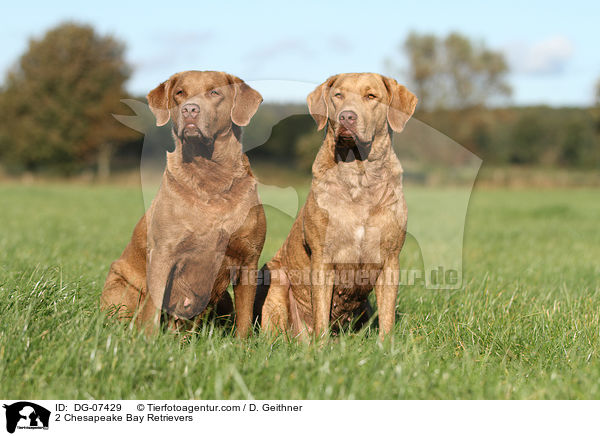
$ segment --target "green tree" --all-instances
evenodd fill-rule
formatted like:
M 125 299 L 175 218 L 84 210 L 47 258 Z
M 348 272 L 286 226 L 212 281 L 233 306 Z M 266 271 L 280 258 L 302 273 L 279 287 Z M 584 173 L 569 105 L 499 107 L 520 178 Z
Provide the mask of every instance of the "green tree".
M 595 163 L 592 157 L 595 146 L 593 135 L 593 126 L 578 120 L 568 122 L 564 129 L 564 139 L 560 148 L 559 163 L 568 166 L 578 166 L 580 167 L 591 166 Z
M 512 164 L 533 164 L 538 162 L 542 151 L 544 147 L 545 130 L 539 117 L 537 114 L 530 114 L 520 117 L 513 128 L 511 137 L 510 152 L 508 158 L 508 162 Z
M 511 89 L 506 80 L 508 67 L 502 53 L 489 49 L 482 43 L 473 42 L 466 37 L 457 33 L 452 33 L 442 39 L 430 34 L 423 35 L 411 32 L 401 47 L 409 61 L 406 73 L 409 83 L 420 100 L 419 105 L 423 110 L 446 109 L 462 109 L 486 104 L 498 97 L 507 97 L 511 95 Z M 401 73 L 398 68 L 393 66 L 393 62 L 388 61 L 394 75 Z
M 109 171 L 111 150 L 115 144 L 132 139 L 134 132 L 112 119 L 111 113 L 122 111 L 120 100 L 125 95 L 124 84 L 130 73 L 130 69 L 124 59 L 124 45 L 113 37 L 98 35 L 91 26 L 72 23 L 66 23 L 48 31 L 41 39 L 31 39 L 26 51 L 7 75 L 0 97 L 0 105 L 3 115 L 0 125 L 1 156 L 5 162 L 32 171 L 42 168 L 53 167 L 64 173 L 70 173 L 96 158 L 100 175 L 107 176 Z
M 437 64 L 439 55 L 438 52 L 438 40 L 433 34 L 421 35 L 411 32 L 404 43 L 404 50 L 409 59 L 410 67 L 409 73 L 412 84 L 419 99 L 419 103 L 430 101 L 432 89 L 431 84 L 434 80 L 439 69 Z

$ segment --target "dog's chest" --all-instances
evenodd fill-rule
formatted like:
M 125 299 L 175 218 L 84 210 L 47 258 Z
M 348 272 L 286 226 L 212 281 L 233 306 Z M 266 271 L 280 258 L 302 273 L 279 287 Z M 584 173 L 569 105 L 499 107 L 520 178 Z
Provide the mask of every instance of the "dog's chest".
M 354 265 L 373 264 L 380 264 L 385 256 L 381 251 L 381 242 L 384 237 L 388 237 L 391 229 L 398 227 L 393 223 L 401 217 L 401 199 L 396 197 L 395 191 L 391 185 L 386 184 L 381 186 L 369 187 L 353 186 L 350 190 L 342 186 L 331 187 L 317 194 L 317 203 L 327 211 L 328 219 L 324 247 L 325 256 L 337 265 L 350 264 Z
M 346 208 L 333 211 L 329 215 L 329 222 L 327 232 L 326 246 L 329 252 L 329 256 L 335 264 L 346 263 L 378 263 L 380 258 L 378 249 L 381 229 L 379 227 L 370 225 L 368 209 L 357 206 L 353 206 Z
M 201 197 L 196 206 L 194 211 L 195 217 L 195 226 L 202 234 L 202 229 L 209 230 L 207 223 L 211 223 L 216 228 L 226 233 L 231 234 L 235 232 L 243 223 L 249 210 L 258 204 L 258 198 L 255 190 L 236 197 L 230 197 L 225 195 L 222 197 L 211 196 Z
M 232 190 L 218 194 L 210 193 L 199 189 L 192 195 L 179 195 L 175 189 L 160 191 L 154 203 L 163 203 L 162 207 L 155 206 L 150 229 L 154 235 L 153 239 L 159 238 L 175 241 L 184 241 L 188 244 L 204 249 L 211 248 L 216 245 L 222 245 L 244 222 L 249 210 L 259 203 L 255 182 L 250 181 L 240 186 L 234 186 Z

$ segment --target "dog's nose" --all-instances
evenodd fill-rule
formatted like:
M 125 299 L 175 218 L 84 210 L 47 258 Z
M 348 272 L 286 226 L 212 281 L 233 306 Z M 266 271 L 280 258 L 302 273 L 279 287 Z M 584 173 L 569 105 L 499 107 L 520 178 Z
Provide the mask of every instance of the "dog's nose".
M 342 124 L 349 125 L 351 126 L 355 124 L 357 119 L 357 114 L 353 111 L 342 111 L 339 116 L 339 120 Z
M 184 309 L 189 309 L 190 307 L 192 302 L 189 298 L 185 298 L 185 301 L 184 299 L 183 305 Z
M 183 106 L 181 110 L 183 117 L 186 118 L 196 118 L 199 113 L 200 109 L 200 108 L 197 104 L 189 103 L 184 105 Z

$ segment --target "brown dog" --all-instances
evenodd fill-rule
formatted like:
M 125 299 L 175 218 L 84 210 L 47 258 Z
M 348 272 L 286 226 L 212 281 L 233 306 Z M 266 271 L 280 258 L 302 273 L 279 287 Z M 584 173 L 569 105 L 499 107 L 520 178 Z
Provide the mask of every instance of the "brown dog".
M 176 74 L 149 93 L 147 97 L 158 126 L 165 125 L 171 118 L 176 149 L 168 154 L 166 167 L 159 190 L 149 209 L 135 227 L 131 240 L 118 260 L 112 263 L 101 298 L 102 307 L 120 317 L 136 319 L 136 323 L 150 331 L 154 331 L 160 320 L 161 308 L 170 313 L 176 319 L 197 319 L 207 308 L 216 306 L 222 311 L 232 311 L 231 299 L 226 291 L 231 279 L 235 279 L 241 268 L 255 269 L 264 243 L 266 229 L 264 212 L 257 193 L 257 184 L 240 143 L 240 127 L 248 124 L 262 100 L 261 95 L 236 77 L 222 72 L 189 71 Z M 246 337 L 251 323 L 255 287 L 238 282 L 234 289 L 237 335 Z
M 391 146 L 392 131 L 401 132 L 414 111 L 418 98 L 394 80 L 375 74 L 342 74 L 331 77 L 308 96 L 308 107 L 320 130 L 327 126 L 326 136 L 313 165 L 313 179 L 310 192 L 284 244 L 274 257 L 263 269 L 264 284 L 259 286 L 255 306 L 255 316 L 262 317 L 261 324 L 264 329 L 291 330 L 292 334 L 325 333 L 331 323 L 337 329 L 365 310 L 369 293 L 374 287 L 378 306 L 380 337 L 390 332 L 394 323 L 396 298 L 399 280 L 399 254 L 404 242 L 407 222 L 407 211 L 402 189 L 402 167 Z

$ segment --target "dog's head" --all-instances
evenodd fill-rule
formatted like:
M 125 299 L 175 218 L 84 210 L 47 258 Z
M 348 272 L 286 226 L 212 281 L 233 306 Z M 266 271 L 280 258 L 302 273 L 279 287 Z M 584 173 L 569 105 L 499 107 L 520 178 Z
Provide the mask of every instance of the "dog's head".
M 329 131 L 335 136 L 336 144 L 342 147 L 358 147 L 369 149 L 377 137 L 389 133 L 389 129 L 398 132 L 402 131 L 406 123 L 414 112 L 417 102 L 417 98 L 403 86 L 399 84 L 393 79 L 372 73 L 349 73 L 332 76 L 319 86 L 308 96 L 307 101 L 310 113 L 315 120 L 320 131 L 329 123 Z
M 232 125 L 243 126 L 247 125 L 262 101 L 261 95 L 237 77 L 223 72 L 207 71 L 188 71 L 175 74 L 158 86 L 147 95 L 149 106 L 156 118 L 157 126 L 165 125 L 171 118 L 173 125 L 173 133 L 182 143 L 189 142 L 201 142 L 211 145 L 218 136 L 228 133 L 231 129 Z

